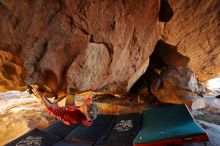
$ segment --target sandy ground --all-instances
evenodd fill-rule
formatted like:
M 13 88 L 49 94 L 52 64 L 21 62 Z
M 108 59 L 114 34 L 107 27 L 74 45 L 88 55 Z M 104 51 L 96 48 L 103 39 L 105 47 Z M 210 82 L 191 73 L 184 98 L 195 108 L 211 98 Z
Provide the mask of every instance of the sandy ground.
M 194 116 L 194 117 L 198 122 L 205 130 L 207 133 L 209 137 L 210 142 L 207 142 L 207 146 L 220 146 L 220 100 L 219 98 L 215 98 L 215 96 L 209 95 L 210 96 L 205 96 L 204 101 L 205 99 L 206 107 L 207 108 L 198 110 L 193 110 L 192 113 Z M 205 144 L 192 144 L 189 146 L 202 146 Z
M 0 145 L 3 145 L 25 133 L 28 131 L 37 127 L 39 128 L 43 128 L 47 126 L 52 118 L 48 116 L 48 114 L 45 109 L 38 100 L 30 96 L 29 95 L 28 93 L 24 92 L 10 91 L 12 92 L 2 93 L 0 95 Z
M 202 126 L 206 131 L 208 134 L 210 141 L 206 144 L 209 146 L 220 146 L 220 126 L 212 123 L 210 123 L 203 121 L 198 121 L 201 126 L 202 124 Z

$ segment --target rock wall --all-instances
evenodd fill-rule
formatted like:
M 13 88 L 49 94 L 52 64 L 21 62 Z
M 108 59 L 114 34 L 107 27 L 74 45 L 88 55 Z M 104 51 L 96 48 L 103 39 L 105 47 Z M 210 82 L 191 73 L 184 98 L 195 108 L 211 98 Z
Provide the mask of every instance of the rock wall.
M 165 42 L 172 45 L 177 47 L 177 51 L 184 56 L 189 58 L 188 67 L 192 68 L 195 73 L 197 78 L 201 81 L 205 81 L 216 76 L 220 73 L 220 32 L 220 1 L 218 0 L 173 0 L 168 0 L 170 5 L 173 10 L 174 14 L 170 21 L 165 23 L 163 28 L 162 37 Z M 170 58 L 178 58 L 173 56 Z
M 73 1 L 69 0 L 24 0 L 20 1 L 14 0 L 0 0 L 0 49 L 12 52 L 17 54 L 21 60 L 22 65 L 25 72 L 24 85 L 35 84 L 41 85 L 42 89 L 52 93 L 63 92 L 73 93 L 83 91 L 100 89 L 115 92 L 127 92 L 134 83 L 145 71 L 148 65 L 149 56 L 150 56 L 160 35 L 159 13 L 160 5 L 160 0 L 139 0 L 135 1 L 131 0 L 106 0 L 102 1 L 98 0 L 77 0 Z
M 0 91 L 4 91 L 11 90 L 20 89 L 24 84 L 24 78 L 25 72 L 22 66 L 21 62 L 19 58 L 15 53 L 10 53 L 12 52 L 0 50 Z
M 34 84 L 40 85 L 41 89 L 53 94 L 63 92 L 71 93 L 92 90 L 105 90 L 120 93 L 126 92 L 146 70 L 148 66 L 149 58 L 153 51 L 158 40 L 163 40 L 159 54 L 167 66 L 176 67 L 182 66 L 192 68 L 199 80 L 204 81 L 220 74 L 220 36 L 219 32 L 220 26 L 220 1 L 216 0 L 177 0 L 154 0 L 139 0 L 135 1 L 131 0 L 77 0 L 73 1 L 69 0 L 0 0 L 0 43 L 1 59 L 3 60 L 5 53 L 14 54 L 19 62 L 16 70 L 11 73 L 12 78 L 5 74 L 9 70 L 4 67 L 7 62 L 1 62 L 1 74 L 0 76 L 1 90 L 15 86 L 20 86 Z M 16 61 L 11 63 L 17 65 Z

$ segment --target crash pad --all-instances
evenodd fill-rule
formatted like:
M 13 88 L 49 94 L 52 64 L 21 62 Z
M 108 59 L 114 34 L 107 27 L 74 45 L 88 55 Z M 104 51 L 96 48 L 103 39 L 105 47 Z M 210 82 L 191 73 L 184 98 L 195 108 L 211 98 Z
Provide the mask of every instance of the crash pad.
M 207 141 L 208 137 L 205 131 L 196 123 L 188 109 L 186 105 L 172 105 L 170 106 L 156 108 L 145 110 L 143 111 L 142 124 L 141 129 L 138 134 L 135 138 L 133 142 L 134 146 L 152 146 L 164 144 L 181 144 L 189 142 L 196 142 Z
M 81 144 L 75 143 L 77 144 L 73 143 L 70 143 L 63 140 L 61 141 L 60 141 L 54 144 L 53 146 L 94 146 L 91 144 Z
M 139 113 L 133 113 L 129 114 L 126 114 L 115 116 L 115 119 L 114 124 L 110 132 L 106 138 L 101 142 L 98 144 L 95 145 L 99 146 L 97 145 L 108 146 L 132 146 L 134 137 L 136 136 L 140 128 L 141 116 L 141 114 Z
M 45 127 L 44 131 L 52 134 L 61 138 L 63 138 L 67 135 L 74 129 L 78 126 L 79 126 L 79 124 L 67 125 L 66 125 L 62 122 L 59 120 L 57 120 L 54 122 L 46 128 Z
M 48 146 L 52 145 L 57 142 L 60 141 L 60 138 L 52 135 L 48 133 L 42 131 L 38 129 L 35 129 L 27 133 L 5 145 L 6 146 Z
M 109 132 L 109 131 L 113 125 L 114 117 L 110 115 L 98 115 L 98 117 L 93 121 L 92 125 L 87 127 L 83 125 L 80 125 L 77 127 L 64 138 L 65 140 L 66 141 L 74 143 L 89 144 L 94 144 L 98 142 L 103 140 Z

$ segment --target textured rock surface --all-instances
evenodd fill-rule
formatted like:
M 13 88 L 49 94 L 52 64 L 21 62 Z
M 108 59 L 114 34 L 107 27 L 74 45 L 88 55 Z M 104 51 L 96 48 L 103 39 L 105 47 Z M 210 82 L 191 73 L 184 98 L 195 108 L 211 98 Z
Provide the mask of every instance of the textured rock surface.
M 0 91 L 5 91 L 10 90 L 17 89 L 24 84 L 23 79 L 24 81 L 24 76 L 25 72 L 21 64 L 21 62 L 18 56 L 14 53 L 13 53 L 6 51 L 0 50 Z
M 204 91 L 204 89 L 201 84 L 197 81 L 194 74 L 191 69 L 187 68 L 180 67 L 178 68 L 173 68 L 167 67 L 169 68 L 163 68 L 158 78 L 156 78 L 152 81 L 151 90 L 152 94 L 157 97 L 158 100 L 162 102 L 169 103 L 180 104 L 184 103 L 189 105 L 190 107 L 197 108 L 201 108 L 205 106 L 205 104 L 202 100 L 200 96 Z
M 168 0 L 169 4 L 162 2 L 161 10 L 159 13 L 160 1 L 142 0 L 135 1 L 129 0 L 106 1 L 93 0 L 95 1 L 79 0 L 74 1 L 68 0 L 56 0 L 52 1 L 40 0 L 30 1 L 0 0 L 0 55 L 1 59 L 0 66 L 0 90 L 12 89 L 13 87 L 34 84 L 40 85 L 42 89 L 55 94 L 59 92 L 66 92 L 71 93 L 92 90 L 104 90 L 116 92 L 126 92 L 145 71 L 148 65 L 149 58 L 161 33 L 163 41 L 159 41 L 155 51 L 156 55 L 155 60 L 162 59 L 166 66 L 177 67 L 181 66 L 186 67 L 191 67 L 199 80 L 204 81 L 216 75 L 220 72 L 220 46 L 219 22 L 220 16 L 220 2 L 216 0 L 205 1 L 195 0 L 183 1 Z M 159 22 L 159 19 L 165 22 Z
M 69 0 L 54 0 L 56 1 L 40 0 L 32 1 L 0 0 L 0 49 L 17 53 L 26 71 L 25 84 L 38 84 L 44 86 L 50 92 L 54 93 L 64 91 L 73 92 L 99 89 L 122 92 L 127 91 L 133 84 L 145 71 L 148 65 L 148 60 L 160 35 L 159 16 L 160 1 L 142 0 L 135 1 L 131 0 L 119 0 L 115 1 L 107 0 L 103 1 L 95 0 L 94 1 L 80 0 L 73 1 Z
M 169 0 L 169 3 L 175 13 L 169 22 L 165 23 L 162 35 L 162 38 L 168 43 L 172 45 L 177 47 L 177 51 L 183 55 L 190 58 L 188 65 L 196 73 L 196 77 L 201 81 L 206 81 L 206 80 L 218 75 L 220 72 L 220 27 L 220 1 L 216 0 L 181 0 Z M 175 58 L 175 56 L 172 57 Z

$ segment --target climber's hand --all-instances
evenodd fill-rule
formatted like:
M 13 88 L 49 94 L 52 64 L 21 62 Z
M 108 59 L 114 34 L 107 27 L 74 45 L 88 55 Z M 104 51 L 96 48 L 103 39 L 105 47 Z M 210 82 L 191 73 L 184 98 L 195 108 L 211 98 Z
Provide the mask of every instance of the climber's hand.
M 32 87 L 28 85 L 27 87 L 27 91 L 31 96 L 33 93 L 33 88 Z

